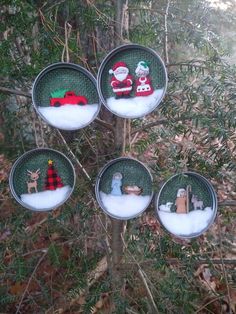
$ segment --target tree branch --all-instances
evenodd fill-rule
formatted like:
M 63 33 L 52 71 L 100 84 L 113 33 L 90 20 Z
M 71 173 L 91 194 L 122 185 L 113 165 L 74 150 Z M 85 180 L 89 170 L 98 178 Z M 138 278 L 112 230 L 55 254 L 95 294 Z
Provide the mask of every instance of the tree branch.
M 164 19 L 165 36 L 164 39 L 164 56 L 166 66 L 168 64 L 169 64 L 168 46 L 168 26 L 167 21 L 169 12 L 170 0 L 168 0 L 167 3 Z
M 96 123 L 99 125 L 100 125 L 106 128 L 114 133 L 115 133 L 115 130 L 113 126 L 112 125 L 112 124 L 105 122 L 105 121 L 98 118 L 97 118 L 93 121 Z
M 167 124 L 168 122 L 169 121 L 165 118 L 159 120 L 157 120 L 153 122 L 147 124 L 136 129 L 131 132 L 131 135 L 135 135 L 134 134 L 145 130 L 153 127 L 158 125 Z
M 31 98 L 31 93 L 18 90 L 16 90 L 0 86 L 0 92 L 4 93 L 17 95 L 26 97 Z
M 219 207 L 230 206 L 236 206 L 236 200 L 227 200 L 225 201 L 220 201 L 218 204 Z

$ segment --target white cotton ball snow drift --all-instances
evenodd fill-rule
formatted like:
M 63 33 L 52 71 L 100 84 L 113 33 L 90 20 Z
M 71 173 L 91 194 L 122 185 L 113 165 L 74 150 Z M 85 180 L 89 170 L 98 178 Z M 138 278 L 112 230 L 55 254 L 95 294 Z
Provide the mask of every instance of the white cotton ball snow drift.
M 98 110 L 98 104 L 91 104 L 82 106 L 76 105 L 72 105 L 68 104 L 60 107 L 43 107 L 39 106 L 38 109 L 39 111 L 51 125 L 60 129 L 73 130 L 81 128 L 85 126 L 90 122 L 92 122 L 95 117 Z
M 28 194 L 24 194 L 20 195 L 20 197 L 23 203 L 29 206 L 32 210 L 41 211 L 45 211 L 53 209 L 66 200 L 70 194 L 72 189 L 69 185 L 68 185 L 61 188 L 57 188 L 57 189 L 52 191 L 50 190 L 43 191 L 41 192 Z
M 176 235 L 183 236 L 189 236 L 193 234 L 196 234 L 204 230 L 208 226 L 212 219 L 214 211 L 209 207 L 207 207 L 203 210 L 193 210 L 188 213 L 184 214 L 178 214 L 174 212 L 170 212 L 170 207 L 166 206 L 168 203 L 166 205 L 160 205 L 158 212 L 159 217 L 162 223 L 168 231 Z
M 101 200 L 106 210 L 111 214 L 118 217 L 123 218 L 129 218 L 133 216 L 136 216 L 142 213 L 142 212 L 149 204 L 151 200 L 151 196 L 148 195 L 146 196 L 129 194 L 129 195 L 114 196 L 114 195 L 103 193 L 105 192 L 100 192 L 100 194 Z
M 110 110 L 118 115 L 120 115 L 135 118 L 141 117 L 147 114 L 153 110 L 155 109 L 157 103 L 161 98 L 164 92 L 164 89 L 159 89 L 154 91 L 152 95 L 146 96 L 140 96 L 136 97 L 126 98 L 115 99 L 115 97 L 111 97 L 107 99 L 107 105 L 110 109 Z

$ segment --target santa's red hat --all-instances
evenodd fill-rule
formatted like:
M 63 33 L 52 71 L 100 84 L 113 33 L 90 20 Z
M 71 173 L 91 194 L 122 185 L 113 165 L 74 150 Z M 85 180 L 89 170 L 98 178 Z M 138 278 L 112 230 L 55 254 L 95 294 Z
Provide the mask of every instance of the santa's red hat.
M 128 68 L 125 62 L 121 61 L 120 61 L 116 63 L 115 63 L 112 68 L 112 69 L 109 70 L 109 74 L 113 74 L 118 68 L 124 68 L 128 70 Z

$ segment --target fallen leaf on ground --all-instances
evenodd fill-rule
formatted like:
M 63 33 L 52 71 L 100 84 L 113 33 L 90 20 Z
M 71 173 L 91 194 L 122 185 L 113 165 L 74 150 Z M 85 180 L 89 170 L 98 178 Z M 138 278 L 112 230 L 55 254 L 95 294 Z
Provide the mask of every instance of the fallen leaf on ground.
M 26 283 L 24 283 L 16 282 L 15 284 L 11 286 L 9 292 L 10 290 L 10 293 L 14 295 L 18 295 L 22 294 L 26 287 Z

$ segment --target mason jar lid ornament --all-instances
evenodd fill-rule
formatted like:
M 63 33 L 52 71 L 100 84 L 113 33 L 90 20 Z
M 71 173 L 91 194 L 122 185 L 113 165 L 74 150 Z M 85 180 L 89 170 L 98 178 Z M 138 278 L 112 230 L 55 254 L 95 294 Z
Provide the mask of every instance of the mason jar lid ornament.
M 55 150 L 46 148 L 39 148 L 27 152 L 17 159 L 11 170 L 9 179 L 10 187 L 12 194 L 18 203 L 19 203 L 24 207 L 36 211 L 49 211 L 63 204 L 70 196 L 74 188 L 75 182 L 75 172 L 71 161 L 63 154 Z
M 45 122 L 56 128 L 64 130 L 76 130 L 87 126 L 95 119 L 99 112 L 101 104 L 99 98 L 96 87 L 96 81 L 92 74 L 82 67 L 78 65 L 70 63 L 56 63 L 49 66 L 39 73 L 33 85 L 32 98 L 34 106 L 37 112 Z
M 102 169 L 97 178 L 95 187 L 96 197 L 99 204 L 106 214 L 116 219 L 125 220 L 137 217 L 148 207 L 152 199 L 153 194 L 152 189 L 152 177 L 150 172 L 144 164 L 135 159 L 126 157 L 121 157 L 108 162 Z
M 99 95 L 107 109 L 118 116 L 125 118 L 140 118 L 150 113 L 159 106 L 165 94 L 167 86 L 167 74 L 164 63 L 159 56 L 154 50 L 135 44 L 130 44 L 128 45 L 120 46 L 109 53 L 102 63 L 99 69 L 97 82 Z
M 180 238 L 193 238 L 198 236 L 205 232 L 211 225 L 214 221 L 217 211 L 217 196 L 210 182 L 202 176 L 193 172 L 186 172 L 172 176 L 164 185 L 163 185 L 155 201 L 156 211 L 159 219 L 163 226 L 171 233 Z

